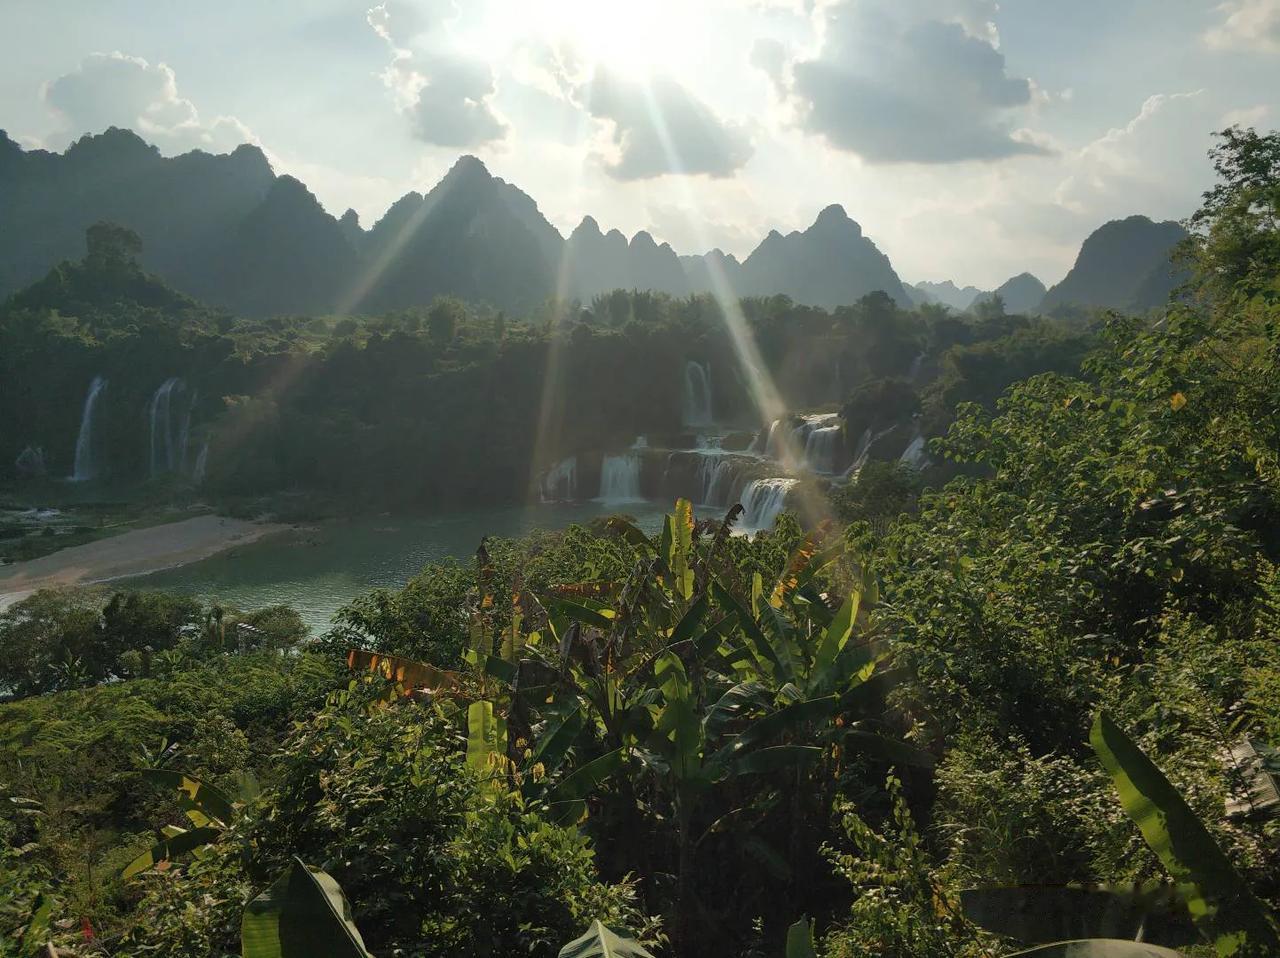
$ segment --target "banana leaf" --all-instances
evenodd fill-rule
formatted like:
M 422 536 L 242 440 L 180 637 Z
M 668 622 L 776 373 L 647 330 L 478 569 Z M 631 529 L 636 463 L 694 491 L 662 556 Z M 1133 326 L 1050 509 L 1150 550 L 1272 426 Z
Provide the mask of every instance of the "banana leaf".
M 281 877 L 246 906 L 241 923 L 242 958 L 371 958 L 354 923 L 350 905 L 338 884 L 322 870 L 310 868 L 295 856 L 290 866 Z
M 559 782 L 548 794 L 545 800 L 555 821 L 560 824 L 570 824 L 581 820 L 586 811 L 585 798 L 597 787 L 624 766 L 626 757 L 624 749 L 616 749 L 579 767 Z
M 1028 886 L 987 887 L 964 890 L 960 895 L 961 908 L 968 919 L 983 928 L 1009 938 L 1030 944 L 1054 941 L 1102 938 L 1135 940 L 1140 934 L 1144 942 L 1169 947 L 1178 947 L 1195 943 L 1199 938 L 1183 905 L 1171 886 L 1163 885 L 1150 890 L 1134 887 Z
M 1280 939 L 1263 906 L 1192 810 L 1160 770 L 1104 712 L 1097 713 L 1090 737 L 1092 746 L 1112 778 L 1122 806 L 1139 827 L 1143 837 L 1173 877 L 1199 930 L 1212 942 L 1221 957 L 1243 954 L 1280 954 Z
M 785 958 L 817 958 L 814 941 L 813 928 L 813 923 L 805 917 L 789 927 L 786 939 Z
M 222 830 L 214 827 L 205 827 L 187 830 L 169 829 L 175 833 L 170 834 L 132 861 L 124 870 L 121 877 L 126 880 L 165 861 L 171 861 L 181 855 L 189 853 L 218 839 Z
M 597 920 L 593 922 L 584 935 L 564 946 L 558 954 L 558 958 L 653 958 L 652 954 L 632 938 L 619 935 Z
M 505 721 L 494 709 L 491 701 L 472 702 L 468 709 L 466 765 L 480 772 L 490 772 L 505 767 L 507 741 Z
M 406 694 L 423 689 L 433 692 L 458 689 L 462 686 L 463 677 L 457 673 L 439 669 L 427 664 L 393 656 L 353 648 L 348 654 L 347 663 L 350 670 L 376 672 L 404 687 Z
M 1085 939 L 1048 944 L 1007 956 L 1007 958 L 1182 958 L 1180 953 L 1169 949 L 1140 942 L 1110 939 Z
M 159 786 L 176 790 L 180 793 L 179 800 L 186 808 L 199 812 L 208 819 L 226 826 L 237 817 L 233 804 L 223 792 L 194 777 L 178 771 L 169 769 L 147 769 L 141 772 L 143 779 Z

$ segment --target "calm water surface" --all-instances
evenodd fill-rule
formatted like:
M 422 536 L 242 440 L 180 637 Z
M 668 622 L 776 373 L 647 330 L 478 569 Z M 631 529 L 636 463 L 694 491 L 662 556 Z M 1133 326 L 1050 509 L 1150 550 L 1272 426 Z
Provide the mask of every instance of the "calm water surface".
M 589 502 L 494 509 L 428 517 L 395 515 L 327 522 L 235 549 L 189 566 L 128 580 L 131 586 L 178 591 L 246 610 L 280 602 L 294 606 L 317 633 L 326 630 L 335 611 L 359 595 L 377 588 L 399 588 L 431 562 L 447 557 L 470 558 L 484 536 L 515 537 L 537 529 L 553 530 L 619 512 L 632 516 L 647 531 L 656 531 L 667 508 L 655 503 L 635 502 L 609 504 Z

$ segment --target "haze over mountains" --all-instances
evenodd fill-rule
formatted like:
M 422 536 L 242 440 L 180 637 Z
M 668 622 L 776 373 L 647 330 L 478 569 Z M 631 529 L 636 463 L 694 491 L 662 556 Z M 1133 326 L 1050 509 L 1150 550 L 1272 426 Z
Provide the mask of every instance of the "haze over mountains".
M 807 230 L 769 234 L 744 261 L 719 251 L 683 256 L 643 231 L 629 239 L 587 217 L 565 238 L 542 214 L 533 198 L 489 172 L 475 157 L 463 156 L 429 193 L 408 192 L 367 230 L 352 210 L 335 219 L 296 178 L 276 175 L 261 150 L 248 144 L 222 156 L 196 152 L 168 158 L 131 131 L 114 129 L 76 141 L 63 154 L 25 150 L 0 131 L 0 297 L 42 277 L 56 262 L 81 256 L 85 227 L 104 219 L 136 229 L 144 241 L 144 264 L 174 286 L 201 300 L 244 314 L 377 312 L 420 305 L 444 294 L 517 312 L 531 311 L 552 297 L 583 299 L 617 288 L 658 290 L 680 296 L 726 287 L 738 296 L 786 295 L 799 303 L 830 308 L 853 303 L 870 292 L 883 291 L 900 304 L 939 302 L 963 312 L 991 293 L 948 282 L 905 287 L 890 262 L 840 205 L 827 206 Z M 1047 295 L 1038 280 L 1024 273 L 997 289 L 1009 312 L 1028 312 L 1068 304 L 1143 308 L 1161 303 L 1175 282 L 1168 251 L 1184 235 L 1177 225 L 1134 217 L 1105 227 L 1086 242 L 1075 269 Z

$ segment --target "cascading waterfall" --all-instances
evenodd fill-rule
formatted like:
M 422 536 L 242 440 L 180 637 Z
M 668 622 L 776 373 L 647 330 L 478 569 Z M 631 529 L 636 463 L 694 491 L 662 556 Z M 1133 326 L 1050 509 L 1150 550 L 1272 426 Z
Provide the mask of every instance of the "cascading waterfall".
M 572 456 L 560 461 L 543 476 L 541 483 L 541 497 L 544 502 L 571 501 L 577 499 L 577 456 Z
M 731 456 L 707 454 L 701 457 L 697 474 L 700 487 L 699 504 L 719 507 L 727 506 L 735 470 L 735 462 Z
M 842 426 L 838 425 L 816 427 L 809 432 L 805 444 L 804 459 L 806 467 L 815 472 L 826 474 L 833 474 L 838 470 L 843 438 Z
M 617 455 L 606 455 L 602 461 L 600 487 L 598 500 L 609 503 L 631 502 L 641 500 L 640 487 L 640 475 L 641 463 L 639 455 L 632 453 Z
M 750 532 L 771 529 L 786 505 L 787 496 L 798 480 L 780 477 L 754 480 L 746 486 L 741 497 L 741 502 L 744 508 L 741 528 L 745 531 Z
M 863 432 L 854 451 L 853 462 L 853 468 L 860 468 L 864 462 L 873 440 L 873 432 L 871 427 L 867 427 Z
M 192 479 L 197 484 L 203 483 L 207 472 L 207 467 L 210 447 L 208 440 L 203 444 L 196 458 L 192 472 Z
M 180 469 L 185 458 L 185 451 L 182 446 L 188 436 L 182 422 L 176 422 L 173 409 L 175 393 L 182 395 L 185 391 L 185 383 L 180 377 L 170 377 L 155 391 L 149 406 L 150 452 L 150 476 L 155 478 L 167 472 L 174 472 Z
M 81 422 L 76 444 L 72 480 L 78 482 L 90 480 L 97 476 L 99 469 L 94 457 L 93 425 L 98 402 L 108 385 L 107 380 L 100 376 L 95 376 L 90 385 L 83 408 Z
M 896 423 L 874 434 L 870 428 L 866 429 L 859 441 L 853 462 L 849 468 L 842 474 L 842 478 L 849 479 L 866 465 L 870 458 L 870 454 L 879 441 L 893 432 L 899 427 Z
M 801 465 L 814 471 L 834 472 L 841 442 L 841 429 L 837 414 L 821 414 L 795 418 L 778 419 L 772 423 L 762 444 L 758 438 L 753 448 L 764 453 L 767 457 L 790 467 Z M 816 432 L 822 434 L 817 440 L 813 438 Z
M 926 467 L 929 463 L 927 452 L 925 447 L 926 441 L 918 426 L 912 439 L 900 457 L 900 462 L 918 470 Z
M 690 359 L 685 365 L 683 399 L 683 421 L 685 426 L 704 426 L 713 424 L 710 371 L 709 365 L 704 366 Z

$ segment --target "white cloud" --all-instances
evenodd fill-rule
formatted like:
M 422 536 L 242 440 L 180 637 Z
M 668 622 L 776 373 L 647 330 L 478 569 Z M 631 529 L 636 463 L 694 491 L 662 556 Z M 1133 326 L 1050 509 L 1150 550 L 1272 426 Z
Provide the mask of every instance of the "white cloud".
M 1073 211 L 1112 216 L 1123 210 L 1154 216 L 1185 216 L 1204 187 L 1208 166 L 1206 155 L 1215 121 L 1212 107 L 1202 91 L 1151 95 L 1138 112 L 1126 125 L 1109 130 L 1070 157 L 1070 171 L 1056 189 L 1056 202 Z
M 1235 126 L 1254 127 L 1261 125 L 1270 113 L 1270 107 L 1264 104 L 1260 104 L 1251 107 L 1234 109 L 1229 111 L 1223 115 L 1220 125 L 1224 128 Z
M 497 91 L 494 70 L 486 60 L 458 53 L 447 41 L 446 26 L 456 11 L 451 0 L 434 0 L 427 8 L 413 7 L 387 1 L 367 10 L 367 23 L 387 44 L 393 58 L 381 76 L 398 110 L 410 119 L 414 135 L 424 142 L 443 147 L 473 148 L 505 138 L 507 124 L 495 112 L 492 101 Z
M 1280 0 L 1230 0 L 1218 6 L 1217 11 L 1224 16 L 1222 22 L 1209 30 L 1205 35 L 1205 40 L 1211 48 L 1228 50 L 1235 49 L 1280 53 Z
M 43 93 L 45 102 L 58 116 L 63 130 L 57 137 L 66 141 L 87 133 L 97 133 L 111 126 L 131 129 L 169 155 L 199 148 L 211 152 L 227 152 L 242 143 L 257 143 L 257 139 L 243 123 L 231 116 L 218 116 L 208 120 L 202 119 L 193 102 L 180 96 L 174 71 L 164 63 L 150 64 L 147 60 L 119 52 L 93 54 L 83 60 L 77 69 L 46 84 Z
M 780 94 L 792 105 L 798 125 L 834 146 L 875 162 L 947 163 L 968 160 L 991 160 L 1018 154 L 1045 152 L 1034 137 L 1015 133 L 1011 117 L 1034 102 L 1032 82 L 1008 74 L 993 19 L 997 4 L 983 0 L 829 0 L 816 6 L 818 53 L 787 60 L 776 41 L 758 43 L 751 60 L 771 75 Z
M 665 76 L 646 80 L 630 80 L 598 67 L 590 83 L 578 91 L 584 108 L 594 117 L 608 124 L 605 166 L 610 175 L 619 180 L 647 179 L 668 174 L 704 174 L 715 178 L 731 176 L 749 160 L 754 149 L 746 129 L 723 120 L 681 84 Z

